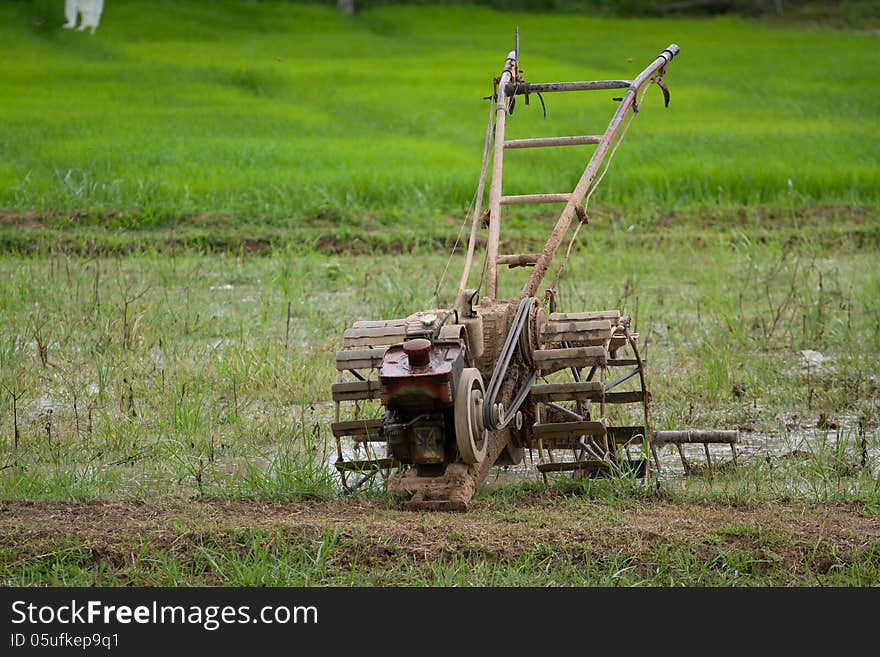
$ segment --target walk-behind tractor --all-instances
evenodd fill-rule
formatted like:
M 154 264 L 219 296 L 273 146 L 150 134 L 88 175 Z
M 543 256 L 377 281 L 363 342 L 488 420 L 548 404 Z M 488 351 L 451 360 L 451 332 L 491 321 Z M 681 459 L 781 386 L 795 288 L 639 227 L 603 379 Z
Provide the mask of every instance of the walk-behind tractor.
M 533 84 L 520 77 L 518 48 L 509 53 L 494 87 L 465 264 L 452 308 L 423 310 L 400 319 L 360 321 L 344 332 L 344 349 L 335 355 L 339 381 L 331 387 L 337 415 L 331 427 L 337 443 L 337 467 L 345 487 L 352 490 L 377 477 L 384 477 L 388 490 L 405 496 L 407 509 L 463 510 L 492 467 L 533 463 L 546 482 L 551 473 L 571 473 L 575 476 L 647 476 L 651 468 L 661 469 L 657 446 L 674 443 L 687 470 L 683 443 L 703 443 L 710 468 L 708 443 L 728 443 L 736 459 L 737 431 L 652 431 L 646 367 L 631 320 L 617 310 L 558 312 L 555 290 L 578 232 L 586 220 L 589 201 L 652 83 L 659 86 L 668 107 L 669 93 L 663 81 L 668 66 L 680 49 L 670 44 L 635 79 Z M 556 93 L 622 91 L 609 125 L 602 134 L 518 139 L 506 139 L 505 128 L 517 97 Z M 572 193 L 513 195 L 502 193 L 502 166 L 508 149 L 596 147 Z M 503 208 L 522 204 L 561 204 L 562 209 L 541 253 L 499 254 Z M 532 268 L 517 297 L 499 299 L 499 268 Z M 470 288 L 468 283 L 481 226 L 487 230 L 485 256 L 478 287 Z M 567 236 L 569 240 L 552 283 L 539 298 L 538 288 Z M 489 182 L 487 210 L 482 209 L 487 177 Z

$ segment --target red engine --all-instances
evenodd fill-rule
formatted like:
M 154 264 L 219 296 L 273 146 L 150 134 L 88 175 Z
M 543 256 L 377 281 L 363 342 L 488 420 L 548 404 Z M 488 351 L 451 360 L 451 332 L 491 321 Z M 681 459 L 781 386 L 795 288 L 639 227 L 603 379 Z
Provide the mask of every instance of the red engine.
M 381 399 L 387 410 L 383 423 L 383 432 L 393 456 L 404 462 L 427 465 L 451 462 L 455 451 L 455 434 L 453 412 L 456 389 L 464 367 L 465 360 L 464 349 L 458 341 L 435 341 L 419 338 L 388 348 L 379 371 Z

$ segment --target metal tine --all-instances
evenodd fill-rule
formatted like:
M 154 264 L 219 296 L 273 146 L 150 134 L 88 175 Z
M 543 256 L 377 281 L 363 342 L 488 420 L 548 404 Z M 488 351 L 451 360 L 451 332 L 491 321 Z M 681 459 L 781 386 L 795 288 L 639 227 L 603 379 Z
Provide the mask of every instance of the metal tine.
M 690 473 L 690 467 L 681 444 L 676 444 L 677 449 L 686 475 Z

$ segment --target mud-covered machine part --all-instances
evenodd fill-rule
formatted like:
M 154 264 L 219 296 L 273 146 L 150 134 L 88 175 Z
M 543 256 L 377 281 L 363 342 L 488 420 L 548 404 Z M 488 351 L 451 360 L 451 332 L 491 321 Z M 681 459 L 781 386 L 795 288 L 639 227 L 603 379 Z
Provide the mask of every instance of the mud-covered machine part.
M 652 468 L 660 468 L 656 445 L 675 444 L 687 469 L 683 445 L 703 442 L 709 459 L 708 443 L 728 443 L 736 460 L 736 431 L 653 431 L 646 368 L 630 318 L 618 310 L 557 312 L 553 285 L 538 299 L 538 287 L 573 224 L 572 242 L 586 216 L 585 207 L 633 117 L 646 87 L 658 83 L 668 106 L 668 91 L 662 81 L 667 65 L 680 51 L 674 44 L 667 47 L 633 80 L 530 84 L 520 77 L 518 48 L 509 53 L 490 100 L 493 106 L 487 132 L 466 263 L 452 308 L 424 310 L 399 319 L 357 322 L 343 333 L 343 349 L 336 354 L 337 382 L 331 387 L 336 409 L 332 430 L 336 441 L 337 467 L 344 487 L 352 491 L 381 476 L 390 491 L 403 495 L 409 509 L 462 511 L 493 466 L 534 465 L 546 482 L 552 473 L 570 473 L 574 476 L 646 476 Z M 516 95 L 625 89 L 607 129 L 600 135 L 506 139 L 505 129 Z M 506 150 L 595 145 L 594 150 L 575 189 L 569 194 L 502 195 L 503 160 Z M 498 255 L 503 206 L 534 203 L 565 204 L 540 254 Z M 485 258 L 485 289 L 467 289 L 479 226 L 488 219 Z M 504 266 L 531 270 L 517 298 L 498 298 L 498 269 Z M 487 179 L 489 183 L 487 209 L 482 202 Z

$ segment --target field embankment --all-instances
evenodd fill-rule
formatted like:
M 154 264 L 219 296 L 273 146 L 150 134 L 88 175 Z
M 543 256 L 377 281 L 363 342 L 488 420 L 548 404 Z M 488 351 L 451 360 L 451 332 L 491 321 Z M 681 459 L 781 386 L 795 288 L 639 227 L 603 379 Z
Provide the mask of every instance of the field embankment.
M 761 504 L 743 508 L 723 505 L 688 507 L 663 501 L 613 503 L 524 493 L 478 501 L 467 515 L 406 513 L 368 499 L 276 505 L 235 502 L 172 502 L 161 506 L 139 503 L 38 504 L 2 503 L 0 510 L 8 519 L 0 529 L 0 581 L 17 584 L 114 585 L 472 585 L 495 586 L 546 585 L 604 586 L 627 585 L 876 585 L 880 579 L 880 523 L 857 506 Z

